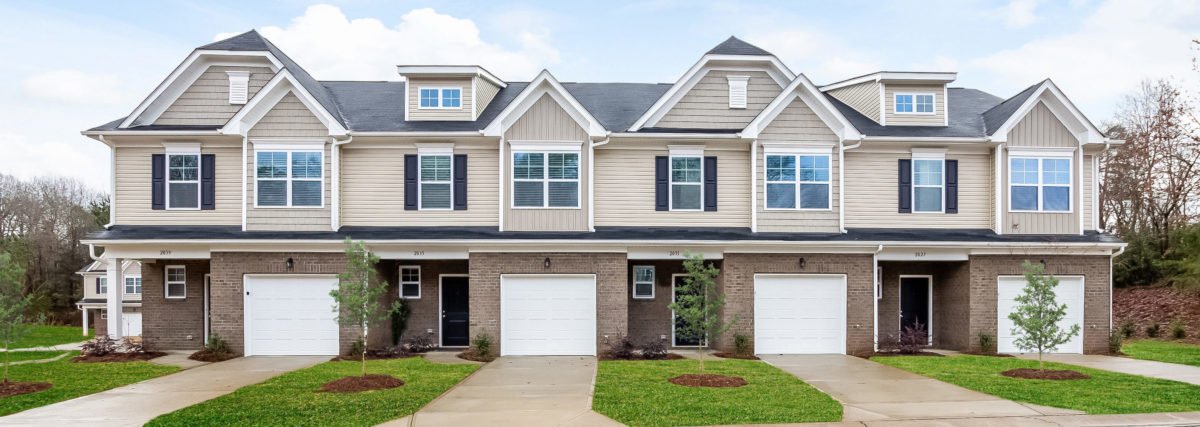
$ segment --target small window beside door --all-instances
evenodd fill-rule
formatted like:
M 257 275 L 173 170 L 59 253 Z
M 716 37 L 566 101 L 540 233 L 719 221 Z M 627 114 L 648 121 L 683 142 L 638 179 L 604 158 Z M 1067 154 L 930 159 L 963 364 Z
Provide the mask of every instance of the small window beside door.
M 401 266 L 399 273 L 399 283 L 400 297 L 406 299 L 421 299 L 421 289 L 420 266 Z
M 184 266 L 167 266 L 165 269 L 164 294 L 165 298 L 172 299 L 182 299 L 186 298 L 186 270 Z
M 633 293 L 632 297 L 635 299 L 653 299 L 655 288 L 655 270 L 654 266 L 635 266 L 633 273 Z

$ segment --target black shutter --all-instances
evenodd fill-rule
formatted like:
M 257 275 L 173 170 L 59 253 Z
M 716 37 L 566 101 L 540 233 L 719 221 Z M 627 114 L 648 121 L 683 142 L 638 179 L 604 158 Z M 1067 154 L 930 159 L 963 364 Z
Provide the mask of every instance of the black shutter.
M 898 213 L 911 213 L 912 209 L 912 180 L 911 159 L 898 159 Z
M 945 213 L 952 214 L 958 213 L 958 165 L 957 160 L 945 160 Z
M 703 158 L 704 163 L 703 168 L 704 174 L 703 178 L 704 194 L 704 211 L 717 211 L 717 157 L 713 156 L 707 156 Z
M 152 154 L 152 210 L 161 210 L 165 209 L 165 171 L 166 167 L 165 162 L 166 161 L 165 154 Z
M 403 167 L 404 179 L 404 210 L 418 210 L 418 155 L 409 154 L 404 156 L 404 163 Z
M 463 154 L 453 155 L 453 210 L 467 210 L 467 155 Z
M 102 278 L 99 277 L 95 278 L 95 285 L 96 293 L 99 294 L 101 293 L 101 279 Z
M 669 211 L 669 156 L 656 156 L 655 161 L 655 211 Z
M 215 154 L 202 154 L 201 159 L 201 210 L 215 210 L 214 186 L 215 180 Z

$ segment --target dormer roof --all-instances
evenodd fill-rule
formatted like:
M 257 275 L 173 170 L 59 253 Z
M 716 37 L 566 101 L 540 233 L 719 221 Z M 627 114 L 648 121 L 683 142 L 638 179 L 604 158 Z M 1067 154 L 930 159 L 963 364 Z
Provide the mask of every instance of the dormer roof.
M 771 53 L 758 47 L 748 43 L 736 37 L 732 36 L 726 40 L 709 50 L 706 54 L 721 55 L 750 55 L 754 56 L 761 55 L 772 55 Z
M 480 77 L 502 89 L 508 84 L 487 70 L 480 66 L 474 65 L 398 65 L 397 70 L 400 75 L 406 77 Z

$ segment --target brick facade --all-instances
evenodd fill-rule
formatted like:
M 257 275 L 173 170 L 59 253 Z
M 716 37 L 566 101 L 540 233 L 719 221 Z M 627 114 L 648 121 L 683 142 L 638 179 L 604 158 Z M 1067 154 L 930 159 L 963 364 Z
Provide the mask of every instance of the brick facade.
M 210 271 L 210 260 L 158 260 L 154 262 L 142 262 L 142 279 L 143 283 L 142 304 L 143 315 L 142 324 L 143 338 L 151 348 L 162 349 L 181 349 L 192 350 L 202 348 L 204 340 L 203 310 L 204 282 L 204 275 Z M 186 286 L 185 299 L 168 299 L 164 297 L 164 275 L 166 265 L 184 265 L 186 275 Z M 223 315 L 225 310 L 213 304 L 211 312 L 215 315 Z M 242 336 L 240 327 L 237 336 Z M 240 308 L 241 297 L 237 301 Z M 240 352 L 240 339 L 237 343 Z M 239 325 L 241 319 L 239 310 Z M 223 337 L 229 338 L 222 332 Z
M 438 343 L 438 335 L 441 329 L 439 279 L 442 274 L 454 274 L 469 275 L 469 260 L 429 260 L 417 261 L 395 260 L 382 260 L 378 265 L 379 277 L 388 282 L 388 289 L 381 302 L 383 307 L 390 307 L 399 296 L 399 266 L 419 266 L 421 277 L 421 296 L 417 299 L 407 299 L 411 309 L 405 333 L 401 339 L 406 339 L 432 331 L 434 343 Z M 391 324 L 390 321 L 377 325 L 371 325 L 368 334 L 368 344 L 373 347 L 387 347 L 392 345 Z
M 648 341 L 665 339 L 668 347 L 672 345 L 670 341 L 672 336 L 672 317 L 669 305 L 673 300 L 673 289 L 672 285 L 673 275 L 686 273 L 681 260 L 629 260 L 626 278 L 626 295 L 628 299 L 628 314 L 629 336 L 635 343 L 640 344 Z M 634 299 L 632 294 L 634 266 L 645 266 L 650 265 L 655 267 L 655 295 L 653 299 Z M 718 268 L 722 268 L 723 260 L 712 260 L 711 263 Z M 718 287 L 721 286 L 722 275 L 717 278 Z
M 968 323 L 970 312 L 968 262 L 883 262 L 879 263 L 883 273 L 883 297 L 878 300 L 878 328 L 880 340 L 884 340 L 890 337 L 899 337 L 900 276 L 905 275 L 932 276 L 932 319 L 925 319 L 922 314 L 922 322 L 928 324 L 932 320 L 933 347 L 965 351 L 968 337 Z

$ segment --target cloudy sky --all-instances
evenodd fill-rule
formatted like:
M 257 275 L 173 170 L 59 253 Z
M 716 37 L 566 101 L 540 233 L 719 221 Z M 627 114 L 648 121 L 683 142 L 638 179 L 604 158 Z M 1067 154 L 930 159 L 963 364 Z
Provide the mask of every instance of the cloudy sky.
M 127 115 L 194 47 L 250 29 L 259 29 L 319 80 L 396 80 L 394 64 L 480 64 L 509 81 L 525 81 L 546 67 L 562 81 L 631 82 L 673 82 L 707 50 L 732 34 L 773 52 L 791 67 L 820 84 L 879 70 L 954 71 L 961 73 L 954 85 L 978 88 L 1005 98 L 1049 76 L 1097 123 L 1109 118 L 1125 94 L 1146 78 L 1173 77 L 1190 89 L 1200 89 L 1200 74 L 1193 70 L 1191 39 L 1200 38 L 1200 1 L 1097 0 L 1045 1 L 1033 0 L 893 2 L 842 2 L 657 0 L 642 2 L 554 2 L 466 1 L 454 2 L 280 1 L 264 4 L 241 1 L 181 1 L 125 2 L 0 0 L 0 94 L 0 172 L 26 177 L 49 174 L 79 177 L 100 191 L 108 191 L 109 151 L 100 143 L 78 135 L 81 130 Z

